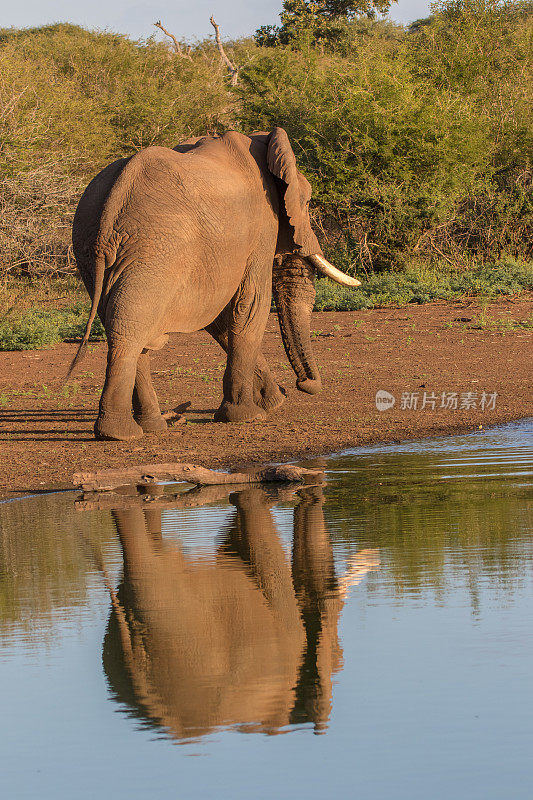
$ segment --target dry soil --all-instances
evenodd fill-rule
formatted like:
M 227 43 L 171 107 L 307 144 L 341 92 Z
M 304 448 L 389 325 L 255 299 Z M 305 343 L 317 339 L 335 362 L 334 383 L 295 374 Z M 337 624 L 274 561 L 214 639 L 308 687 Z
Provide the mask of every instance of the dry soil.
M 314 345 L 324 384 L 322 394 L 312 397 L 298 392 L 281 343 L 276 317 L 271 314 L 262 350 L 287 394 L 286 403 L 265 422 L 227 425 L 213 422 L 213 413 L 220 401 L 224 353 L 205 332 L 173 336 L 165 349 L 153 355 L 154 382 L 164 411 L 191 400 L 184 422 L 176 424 L 163 436 L 150 435 L 130 443 L 94 441 L 92 430 L 105 369 L 106 344 L 95 344 L 69 385 L 63 389 L 61 382 L 77 345 L 64 343 L 50 350 L 25 352 L 0 352 L 0 498 L 70 486 L 72 472 L 154 462 L 185 461 L 212 467 L 236 468 L 256 463 L 307 459 L 369 443 L 397 441 L 478 429 L 532 414 L 532 327 L 518 327 L 510 321 L 531 320 L 533 300 L 523 299 L 492 304 L 484 314 L 476 303 L 435 304 L 353 312 L 315 313 L 312 321 Z M 375 399 L 379 389 L 392 393 L 396 402 L 390 410 L 378 411 Z

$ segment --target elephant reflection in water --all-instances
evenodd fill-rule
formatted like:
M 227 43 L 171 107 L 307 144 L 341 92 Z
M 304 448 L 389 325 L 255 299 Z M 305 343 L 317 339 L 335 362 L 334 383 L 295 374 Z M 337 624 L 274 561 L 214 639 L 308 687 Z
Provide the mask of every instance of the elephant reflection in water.
M 376 550 L 359 552 L 343 582 L 336 579 L 331 543 L 324 524 L 322 489 L 315 487 L 301 489 L 295 513 L 292 564 L 288 560 L 271 515 L 272 501 L 262 489 L 252 488 L 231 495 L 235 510 L 214 558 L 193 558 L 161 539 L 161 510 L 137 507 L 113 511 L 124 556 L 124 579 L 117 593 L 111 592 L 113 608 L 104 643 L 103 664 L 114 696 L 147 722 L 164 727 L 176 739 L 197 738 L 221 726 L 233 726 L 241 730 L 274 733 L 291 723 L 313 722 L 316 733 L 324 729 L 330 714 L 332 675 L 343 665 L 337 627 L 348 585 L 379 564 Z

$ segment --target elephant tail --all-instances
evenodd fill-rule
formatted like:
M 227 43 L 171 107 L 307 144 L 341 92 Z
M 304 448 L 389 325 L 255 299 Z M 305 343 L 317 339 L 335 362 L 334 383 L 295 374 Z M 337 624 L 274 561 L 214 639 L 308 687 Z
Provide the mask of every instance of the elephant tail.
M 106 263 L 106 258 L 104 252 L 100 251 L 96 258 L 95 267 L 95 281 L 91 309 L 82 340 L 66 374 L 65 382 L 69 380 L 74 370 L 83 359 L 87 351 L 87 347 L 93 323 L 96 316 L 102 293 Z

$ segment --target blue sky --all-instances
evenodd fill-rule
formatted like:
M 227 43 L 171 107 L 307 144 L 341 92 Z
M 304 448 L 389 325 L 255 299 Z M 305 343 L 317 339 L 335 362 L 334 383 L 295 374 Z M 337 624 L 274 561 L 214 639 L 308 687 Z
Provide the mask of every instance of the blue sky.
M 92 28 L 108 29 L 127 34 L 135 38 L 145 37 L 154 32 L 153 22 L 159 19 L 178 36 L 191 39 L 204 37 L 213 33 L 208 19 L 213 12 L 224 37 L 234 37 L 252 33 L 260 25 L 277 23 L 282 0 L 179 0 L 79 0 L 0 0 L 0 26 L 5 27 L 17 27 L 36 26 L 57 21 L 66 21 Z M 391 7 L 390 17 L 402 23 L 427 15 L 430 3 L 424 0 L 401 0 Z

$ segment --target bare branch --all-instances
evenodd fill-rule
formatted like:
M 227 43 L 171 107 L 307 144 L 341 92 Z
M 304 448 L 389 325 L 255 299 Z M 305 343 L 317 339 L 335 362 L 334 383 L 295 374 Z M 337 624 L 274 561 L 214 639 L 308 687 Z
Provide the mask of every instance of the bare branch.
M 228 57 L 223 47 L 218 24 L 214 20 L 213 14 L 210 18 L 210 22 L 215 31 L 215 39 L 221 58 L 227 67 L 231 77 L 231 85 L 236 85 L 238 80 L 238 69 L 231 61 Z
M 153 26 L 157 27 L 166 35 L 171 39 L 173 43 L 174 49 L 178 56 L 182 58 L 188 58 L 192 61 L 191 50 L 191 46 L 188 46 L 186 51 L 184 51 L 182 46 L 175 36 L 165 28 L 159 19 Z

